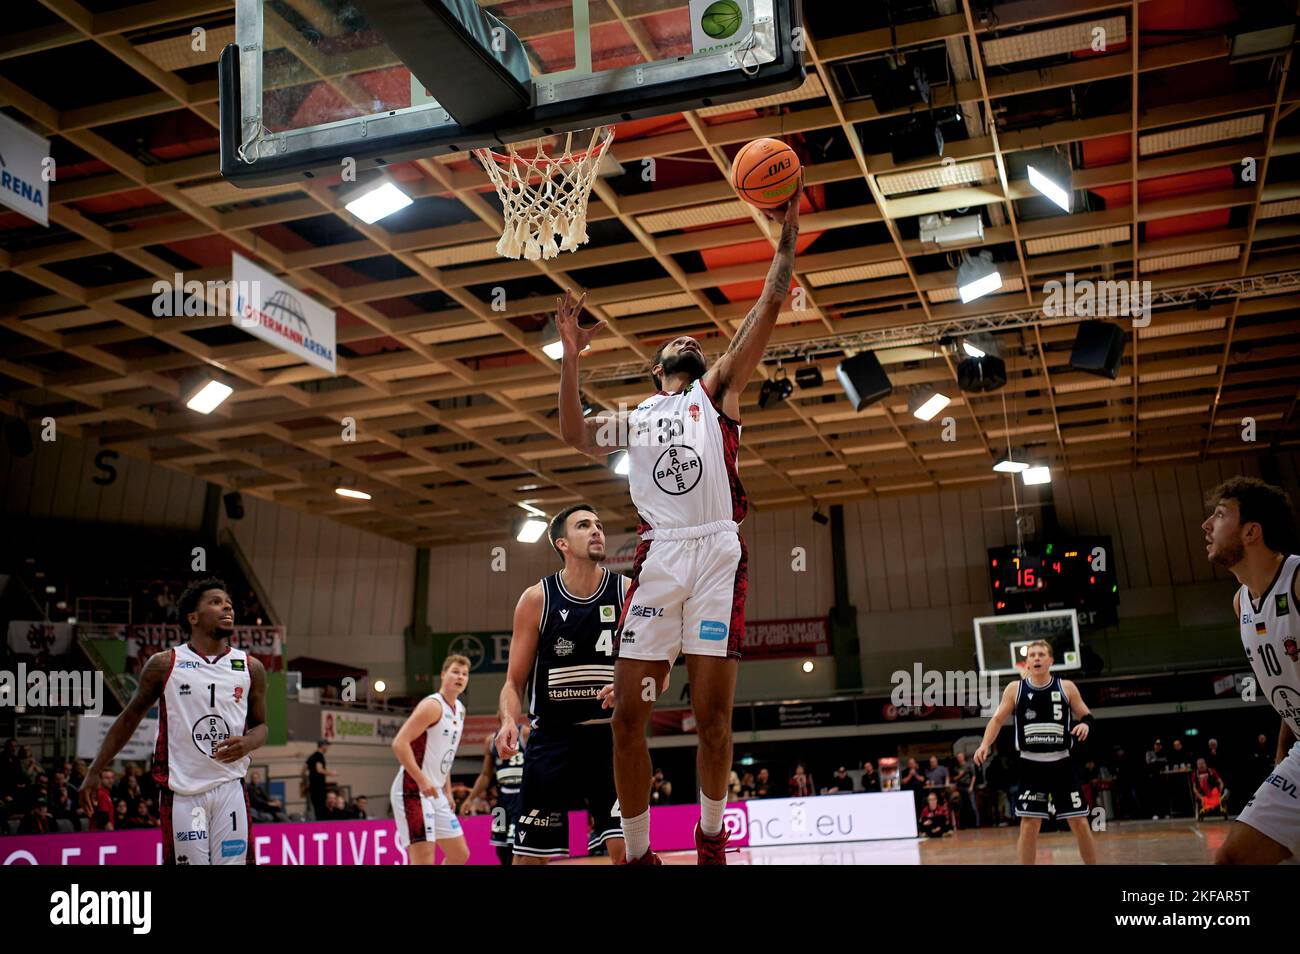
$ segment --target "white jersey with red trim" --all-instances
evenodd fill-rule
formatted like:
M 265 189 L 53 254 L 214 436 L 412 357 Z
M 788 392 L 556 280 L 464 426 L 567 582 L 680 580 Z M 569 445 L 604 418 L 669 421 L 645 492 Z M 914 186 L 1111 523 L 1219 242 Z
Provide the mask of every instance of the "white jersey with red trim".
M 416 761 L 420 766 L 422 772 L 431 783 L 440 788 L 445 785 L 449 771 L 456 754 L 465 720 L 465 706 L 458 698 L 452 706 L 438 691 L 426 698 L 435 698 L 440 702 L 442 712 L 439 720 L 428 727 L 425 732 L 412 741 L 412 750 Z M 404 767 L 398 769 L 397 778 L 401 779 L 406 774 Z
M 244 778 L 251 760 L 247 755 L 232 764 L 216 760 L 216 749 L 219 743 L 233 736 L 243 735 L 247 726 L 251 685 L 248 654 L 243 650 L 231 647 L 221 656 L 209 658 L 200 655 L 187 643 L 171 649 L 171 668 L 165 683 L 159 709 L 159 731 L 154 760 L 154 779 L 162 786 L 182 795 L 202 794 L 227 781 Z
M 1243 585 L 1239 591 L 1241 615 L 1240 632 L 1244 648 L 1255 675 L 1259 691 L 1300 739 L 1300 609 L 1294 605 L 1294 581 L 1300 566 L 1300 555 L 1288 555 L 1281 563 L 1273 581 L 1258 601 L 1252 600 L 1248 587 Z
M 741 423 L 726 416 L 714 403 L 701 381 L 694 381 L 679 393 L 669 394 L 662 391 L 639 404 L 627 417 L 630 495 L 646 529 L 694 528 L 720 521 L 742 522 L 747 512 L 747 499 L 736 470 Z

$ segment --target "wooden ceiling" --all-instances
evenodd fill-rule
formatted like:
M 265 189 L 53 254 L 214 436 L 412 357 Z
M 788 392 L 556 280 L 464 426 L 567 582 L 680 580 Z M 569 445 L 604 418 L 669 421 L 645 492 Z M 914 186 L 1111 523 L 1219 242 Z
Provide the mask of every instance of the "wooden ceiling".
M 49 230 L 0 214 L 0 410 L 35 421 L 53 415 L 67 432 L 222 485 L 418 545 L 500 538 L 527 502 L 549 514 L 579 498 L 599 504 L 613 527 L 635 523 L 624 477 L 562 444 L 555 412 L 558 366 L 541 352 L 544 320 L 564 286 L 588 288 L 589 313 L 610 325 L 584 360 L 587 399 L 608 408 L 646 396 L 648 362 L 660 340 L 689 332 L 716 356 L 749 310 L 767 268 L 776 234 L 734 196 L 725 175 L 736 149 L 756 136 L 784 136 L 803 153 L 808 190 L 796 276 L 804 307 L 788 299 L 768 362 L 744 396 L 741 475 L 755 507 L 813 507 L 858 497 L 1003 480 L 990 466 L 1008 441 L 1061 473 L 1244 453 L 1299 443 L 1300 92 L 1287 55 L 1230 63 L 1227 40 L 1236 16 L 1227 0 L 894 1 L 892 34 L 884 5 L 804 0 L 807 84 L 790 95 L 626 125 L 613 148 L 626 174 L 599 180 L 591 201 L 591 244 L 546 263 L 497 259 L 500 207 L 481 169 L 456 156 L 427 159 L 392 170 L 416 204 L 370 227 L 343 210 L 336 181 L 239 190 L 218 177 L 215 56 L 233 33 L 233 0 L 9 0 L 0 48 L 0 107 L 55 143 Z M 156 280 L 227 281 L 231 250 L 255 259 L 339 312 L 337 379 L 215 318 L 155 318 L 150 308 Z M 1126 327 L 1124 363 L 1114 382 L 1069 369 L 1076 320 L 1042 317 L 1043 284 L 1070 271 L 1077 279 L 1150 279 L 1158 305 L 1147 328 Z M 913 109 L 879 110 L 867 91 L 892 48 L 928 72 L 935 109 L 959 113 L 945 128 L 947 162 L 893 163 L 888 140 Z M 1003 273 L 1003 291 L 964 306 L 955 299 L 953 254 L 918 241 L 917 216 L 935 212 L 984 215 L 985 241 Z M 996 336 L 1010 379 L 998 392 L 960 395 L 954 356 L 938 339 L 987 329 Z M 893 397 L 855 414 L 834 376 L 845 352 L 875 348 L 895 386 Z M 592 0 L 593 20 L 621 27 L 615 42 L 646 53 L 652 20 L 677 0 Z M 1074 166 L 1075 212 L 1061 213 L 1025 182 L 1024 159 L 1055 146 Z M 237 391 L 209 418 L 187 411 L 179 399 L 189 373 L 219 366 Z M 955 441 L 908 413 L 909 389 L 929 384 L 954 397 Z M 826 383 L 759 410 L 759 382 L 812 361 Z M 1109 31 L 1106 51 L 1062 49 L 1058 39 L 1100 23 Z M 540 9 L 525 40 L 556 32 L 560 13 Z M 368 503 L 336 496 L 340 483 L 371 492 Z M 208 30 L 208 49 L 192 50 L 192 28 Z M 1257 441 L 1241 440 L 1245 416 L 1256 420 Z M 356 441 L 343 440 L 341 418 L 356 419 Z M 290 0 L 310 20 L 318 0 Z M 1255 181 L 1242 181 L 1243 159 L 1255 159 Z

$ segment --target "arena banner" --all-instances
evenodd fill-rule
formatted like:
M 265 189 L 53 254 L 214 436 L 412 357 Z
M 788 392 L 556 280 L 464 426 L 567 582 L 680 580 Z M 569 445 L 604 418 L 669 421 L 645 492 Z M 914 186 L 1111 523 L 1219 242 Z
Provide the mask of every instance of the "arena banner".
M 270 824 L 254 824 L 252 832 L 257 865 L 348 866 L 404 865 L 408 859 L 395 842 L 395 824 L 390 818 L 353 821 Z M 0 865 L 159 865 L 163 862 L 160 830 L 147 830 L 4 837 L 0 842 Z M 696 804 L 651 807 L 651 847 L 658 852 L 688 850 L 694 848 L 693 831 L 700 812 Z M 469 865 L 499 865 L 495 849 L 490 844 L 491 815 L 460 817 L 469 851 Z M 732 837 L 732 845 L 744 845 L 749 826 L 745 807 L 756 802 L 729 804 L 723 820 Z M 571 812 L 569 826 L 571 855 L 586 856 L 587 821 L 585 812 Z
M 124 630 L 127 646 L 128 669 L 134 673 L 139 672 L 154 653 L 183 644 L 190 638 L 178 624 L 133 624 L 119 629 Z M 235 646 L 258 658 L 269 673 L 283 670 L 283 628 L 275 626 L 235 626 L 231 643 Z
M 377 745 L 390 746 L 406 719 L 406 715 L 386 715 L 359 710 L 323 708 L 321 712 L 321 726 L 320 737 L 334 743 Z
M 111 726 L 116 721 L 116 717 L 79 715 L 77 722 L 77 734 L 76 749 L 78 758 L 92 760 L 96 757 Z M 153 757 L 160 721 L 155 717 L 145 717 L 141 722 L 119 754 L 119 759 L 147 761 Z
M 741 650 L 741 658 L 746 661 L 811 656 L 827 656 L 831 654 L 830 632 L 827 617 L 747 622 Z
M 504 672 L 508 669 L 508 652 L 511 632 L 484 632 L 436 633 L 433 638 L 435 669 L 447 655 L 459 654 L 469 659 L 471 673 Z
M 237 253 L 232 253 L 232 286 L 234 306 L 231 310 L 231 320 L 234 325 L 295 357 L 336 374 L 336 312 Z
M 803 799 L 756 799 L 745 802 L 748 826 L 748 844 L 752 847 L 779 845 L 851 842 L 884 839 L 914 838 L 918 835 L 914 797 L 910 791 L 819 796 Z
M 60 623 L 15 620 L 8 622 L 7 643 L 10 650 L 18 655 L 40 655 L 61 656 L 71 651 L 73 643 L 74 624 L 64 622 Z

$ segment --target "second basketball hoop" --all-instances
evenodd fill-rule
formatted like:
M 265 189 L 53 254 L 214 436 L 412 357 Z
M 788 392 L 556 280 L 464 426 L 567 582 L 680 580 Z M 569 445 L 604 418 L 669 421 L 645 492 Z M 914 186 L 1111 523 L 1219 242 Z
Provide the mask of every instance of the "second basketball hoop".
M 530 156 L 521 155 L 514 145 L 508 145 L 506 155 L 487 148 L 474 149 L 473 153 L 489 174 L 503 206 L 504 229 L 496 251 L 503 257 L 533 260 L 555 258 L 561 250 L 574 251 L 588 241 L 586 218 L 588 202 L 601 163 L 614 138 L 613 126 L 601 126 L 592 130 L 585 148 L 573 153 L 575 133 L 565 134 L 563 152 L 550 156 L 540 142 Z

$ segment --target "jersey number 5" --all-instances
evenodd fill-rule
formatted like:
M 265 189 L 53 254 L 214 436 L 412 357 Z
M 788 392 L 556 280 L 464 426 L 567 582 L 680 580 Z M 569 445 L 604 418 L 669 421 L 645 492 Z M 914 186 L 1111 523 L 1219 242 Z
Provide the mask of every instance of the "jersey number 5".
M 613 629 L 604 629 L 601 632 L 595 647 L 597 651 L 603 652 L 607 655 L 612 655 L 612 641 Z

